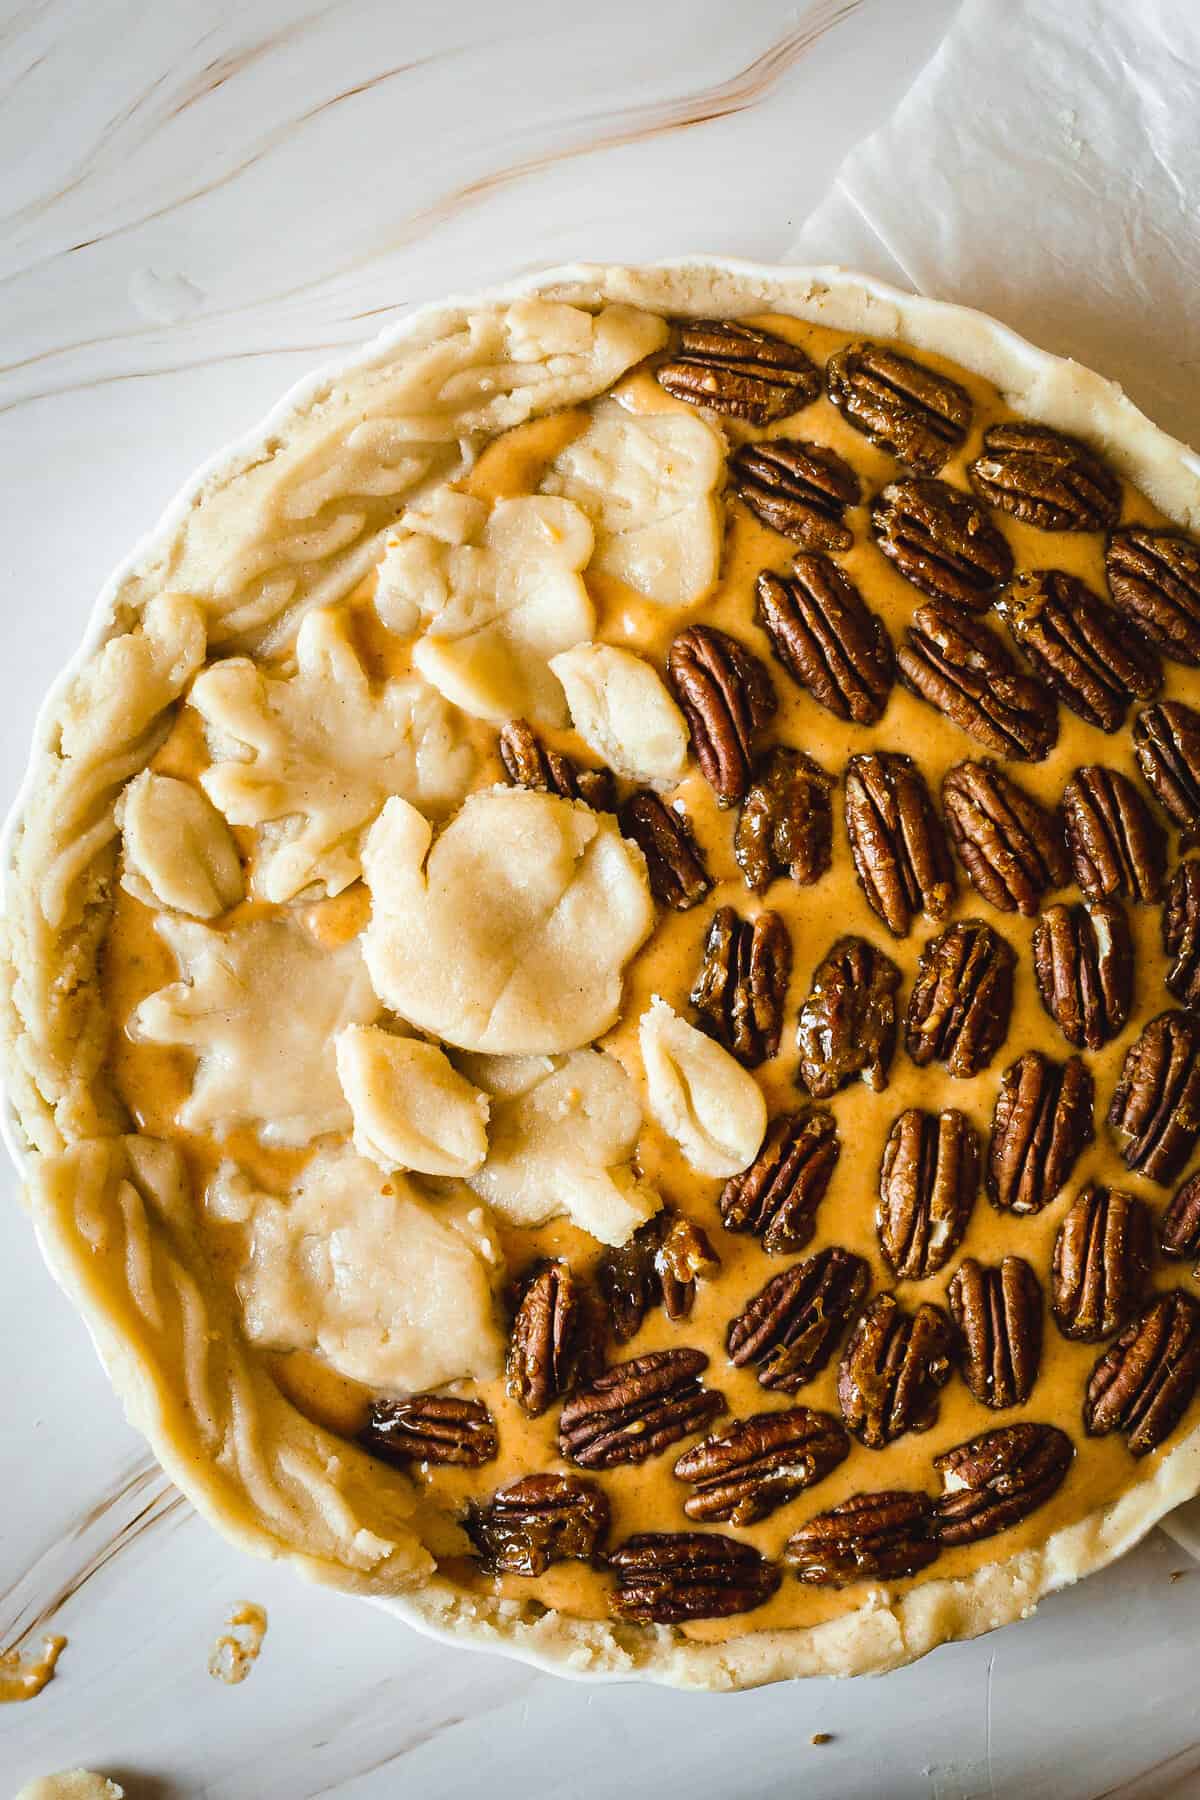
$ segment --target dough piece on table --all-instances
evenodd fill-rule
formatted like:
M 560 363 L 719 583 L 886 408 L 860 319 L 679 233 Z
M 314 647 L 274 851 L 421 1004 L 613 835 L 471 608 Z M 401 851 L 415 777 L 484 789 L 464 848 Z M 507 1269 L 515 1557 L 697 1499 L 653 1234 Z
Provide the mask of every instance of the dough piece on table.
M 145 770 L 130 783 L 118 805 L 117 820 L 122 829 L 125 858 L 123 884 L 138 900 L 205 919 L 216 917 L 239 903 L 244 897 L 243 873 L 234 840 L 224 820 L 203 792 L 188 782 Z
M 656 996 L 640 1021 L 639 1035 L 651 1109 L 657 1121 L 680 1146 L 691 1166 L 704 1175 L 728 1178 L 750 1165 L 761 1144 L 767 1124 L 766 1100 L 754 1079 L 723 1047 L 678 1016 L 668 1004 Z
M 354 1144 L 357 1151 L 386 1170 L 409 1170 L 445 1177 L 467 1177 L 480 1167 L 487 1153 L 488 1098 L 460 1075 L 440 1047 L 417 1038 L 401 1038 L 376 1026 L 355 1025 L 340 1032 L 335 1041 L 338 1076 L 354 1119 Z
M 573 725 L 585 742 L 619 775 L 639 783 L 666 789 L 678 783 L 686 768 L 689 738 L 685 719 L 652 665 L 631 651 L 591 641 L 554 656 L 550 665 L 565 691 Z
M 16 1800 L 124 1800 L 125 1791 L 120 1785 L 100 1774 L 79 1768 L 37 1778 L 26 1784 L 16 1796 Z

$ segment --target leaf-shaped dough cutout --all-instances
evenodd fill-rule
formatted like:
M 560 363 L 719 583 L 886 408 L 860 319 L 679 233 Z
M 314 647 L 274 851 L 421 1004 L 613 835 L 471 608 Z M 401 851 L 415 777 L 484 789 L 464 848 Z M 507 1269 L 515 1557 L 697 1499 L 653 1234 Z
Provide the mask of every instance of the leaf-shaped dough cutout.
M 619 1245 L 662 1205 L 659 1195 L 636 1178 L 630 1162 L 643 1119 L 634 1084 L 620 1063 L 606 1053 L 588 1049 L 557 1058 L 464 1057 L 459 1060 L 467 1073 L 493 1096 L 487 1161 L 469 1180 L 474 1189 L 515 1224 L 529 1227 L 561 1214 L 604 1243 Z
M 593 635 L 595 612 L 581 573 L 591 554 L 594 534 L 586 515 L 566 499 L 537 496 L 498 500 L 490 509 L 471 497 L 444 490 L 408 512 L 390 539 L 379 573 L 375 604 L 384 623 L 392 630 L 410 634 L 422 619 L 429 624 L 412 651 L 414 664 L 433 686 L 467 713 L 499 725 L 516 716 L 554 727 L 567 723 L 561 688 L 547 666 L 551 656 Z
M 204 794 L 190 783 L 145 769 L 125 789 L 116 814 L 123 833 L 125 859 L 123 886 L 145 903 L 178 911 L 203 919 L 216 917 L 239 903 L 245 895 L 242 868 L 232 836 L 223 818 Z
M 236 1281 L 247 1338 L 268 1349 L 315 1351 L 344 1376 L 396 1393 L 418 1392 L 458 1378 L 488 1379 L 500 1371 L 503 1348 L 493 1297 L 501 1261 L 485 1208 L 469 1193 L 432 1204 L 401 1175 L 384 1176 L 375 1165 L 343 1149 L 317 1153 L 285 1200 L 258 1190 L 234 1164 L 223 1164 L 209 1187 L 205 1204 L 215 1218 L 245 1227 L 245 1257 Z
M 580 1047 L 602 1034 L 618 1017 L 623 967 L 653 928 L 654 909 L 641 852 L 621 838 L 613 818 L 555 796 L 519 789 L 498 789 L 474 793 L 431 846 L 432 828 L 419 812 L 398 798 L 389 801 L 367 837 L 362 862 L 372 897 L 372 917 L 362 939 L 367 965 L 381 1002 L 409 1023 L 457 1047 L 503 1055 L 552 1054 Z
M 191 920 L 162 914 L 155 926 L 178 962 L 183 979 L 146 997 L 126 1027 L 134 1039 L 186 1048 L 198 1056 L 191 1091 L 176 1117 L 184 1130 L 223 1133 L 236 1126 L 251 1125 L 265 1142 L 299 1146 L 326 1132 L 350 1130 L 351 1116 L 338 1080 L 332 1038 L 343 1026 L 374 1020 L 379 1010 L 356 939 L 334 949 L 323 947 L 292 919 L 261 919 L 237 923 L 223 933 Z
M 361 836 L 389 795 L 398 794 L 438 817 L 459 803 L 470 782 L 474 758 L 443 699 L 419 678 L 391 679 L 374 688 L 352 640 L 346 615 L 339 607 L 309 612 L 297 635 L 295 673 L 279 678 L 267 675 L 249 658 L 230 658 L 209 667 L 195 680 L 189 697 L 226 754 L 200 777 L 208 796 L 231 824 L 263 828 L 250 872 L 256 895 L 280 904 L 318 883 L 332 896 L 359 878 Z
M 650 662 L 627 650 L 601 643 L 585 643 L 555 656 L 549 664 L 565 690 L 574 728 L 609 767 L 629 780 L 664 788 L 678 784 L 686 767 L 689 738 L 685 719 Z
M 335 1044 L 338 1075 L 353 1116 L 355 1149 L 387 1170 L 410 1170 L 444 1177 L 465 1177 L 481 1167 L 487 1152 L 488 1100 L 456 1071 L 440 1047 L 416 1038 L 399 1038 L 377 1026 L 349 1026 L 338 1035 Z
M 765 1134 L 767 1115 L 765 1099 L 755 1080 L 724 1048 L 679 1017 L 667 1003 L 655 996 L 638 1027 L 651 1110 L 659 1124 L 680 1146 L 690 1165 L 702 1174 L 726 1178 L 742 1171 L 754 1158 Z
M 708 593 L 718 577 L 722 529 L 716 493 L 724 477 L 724 446 L 720 436 L 699 414 L 677 411 L 658 414 L 637 414 L 612 398 L 595 403 L 589 425 L 555 458 L 541 484 L 543 492 L 564 496 L 581 507 L 593 524 L 596 542 L 590 568 L 618 578 L 648 598 L 665 605 L 690 606 Z

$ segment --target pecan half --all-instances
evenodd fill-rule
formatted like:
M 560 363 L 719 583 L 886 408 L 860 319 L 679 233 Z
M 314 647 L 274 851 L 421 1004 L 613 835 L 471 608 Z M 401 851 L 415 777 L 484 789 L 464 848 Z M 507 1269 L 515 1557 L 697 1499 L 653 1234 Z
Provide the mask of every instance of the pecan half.
M 934 1458 L 933 1468 L 942 1476 L 945 1491 L 933 1501 L 933 1531 L 940 1544 L 947 1547 L 972 1543 L 991 1536 L 1021 1521 L 1052 1497 L 1065 1478 L 1075 1454 L 1070 1436 L 1057 1427 L 1027 1421 L 989 1431 Z
M 1078 885 L 1089 900 L 1122 896 L 1138 902 L 1155 902 L 1161 894 L 1166 857 L 1165 835 L 1131 780 L 1120 771 L 1097 764 L 1082 766 L 1065 786 L 1062 805 L 1068 843 Z
M 792 960 L 791 941 L 783 920 L 773 912 L 760 913 L 751 920 L 741 918 L 732 907 L 722 906 L 714 914 L 704 943 L 701 966 L 689 998 L 700 1016 L 700 1025 L 747 1067 L 754 1067 L 777 1054 Z
M 525 1280 L 512 1328 L 507 1361 L 507 1390 L 529 1417 L 538 1417 L 569 1390 L 589 1352 L 591 1334 L 585 1297 L 568 1263 L 550 1260 L 535 1268 Z
M 1136 717 L 1132 732 L 1133 746 L 1143 778 L 1169 817 L 1180 829 L 1180 848 L 1188 848 L 1200 843 L 1200 713 L 1178 701 L 1168 701 L 1146 708 Z
M 936 921 L 944 917 L 953 902 L 955 887 L 953 867 L 941 822 L 936 815 L 922 774 L 909 757 L 895 752 L 852 755 L 845 776 L 845 819 L 855 869 L 868 903 L 896 937 L 906 936 L 917 911 Z
M 490 1573 L 526 1576 L 540 1576 L 551 1564 L 566 1560 L 592 1561 L 609 1527 L 608 1498 L 595 1483 L 567 1473 L 547 1472 L 528 1475 L 497 1491 L 488 1502 L 471 1502 L 463 1526 L 479 1553 L 483 1568 Z
M 1176 531 L 1134 527 L 1112 533 L 1106 556 L 1106 571 L 1110 592 L 1116 604 L 1169 658 L 1194 666 L 1200 664 L 1200 543 Z
M 1020 1057 L 1004 1072 L 993 1115 L 985 1182 L 990 1201 L 998 1208 L 1023 1215 L 1036 1214 L 1059 1194 L 1083 1149 L 1094 1137 L 1094 1084 L 1089 1069 L 1077 1055 L 1061 1066 L 1033 1049 Z
M 718 1533 L 641 1533 L 630 1538 L 609 1555 L 608 1564 L 617 1576 L 617 1588 L 609 1597 L 609 1612 L 620 1621 L 666 1625 L 699 1618 L 718 1618 L 749 1611 L 765 1603 L 780 1585 L 781 1571 L 751 1546 Z
M 612 1334 L 618 1343 L 627 1343 L 636 1335 L 648 1311 L 659 1303 L 672 1323 L 689 1316 L 694 1304 L 697 1280 L 709 1277 L 720 1263 L 705 1231 L 691 1220 L 666 1206 L 633 1233 L 625 1245 L 607 1249 L 596 1263 L 596 1283 L 605 1302 Z
M 781 1115 L 771 1122 L 758 1154 L 746 1170 L 728 1180 L 720 1195 L 721 1218 L 727 1230 L 755 1234 L 768 1254 L 788 1254 L 803 1248 L 814 1234 L 816 1212 L 833 1176 L 841 1148 L 834 1116 L 821 1108 Z
M 584 802 L 596 810 L 612 810 L 615 805 L 615 782 L 611 771 L 606 768 L 592 769 L 577 765 L 573 759 L 546 746 L 524 719 L 508 721 L 499 734 L 499 751 L 509 781 L 513 785 Z
M 1200 1171 L 1180 1186 L 1160 1221 L 1158 1241 L 1164 1255 L 1173 1259 L 1192 1259 L 1200 1257 Z
M 983 453 L 968 466 L 968 477 L 980 497 L 1023 523 L 1048 531 L 1099 531 L 1116 525 L 1121 506 L 1121 481 L 1092 449 L 1081 440 L 1039 424 L 1015 421 L 994 425 L 985 432 Z
M 797 1039 L 800 1051 L 798 1078 L 814 1098 L 827 1098 L 858 1076 L 875 1092 L 886 1086 L 896 1039 L 896 998 L 901 972 L 890 958 L 862 937 L 848 936 L 838 939 L 816 969 L 811 988 L 798 1016 Z
M 1065 705 L 1088 723 L 1111 734 L 1120 727 L 1132 698 L 1151 699 L 1162 684 L 1162 670 L 1157 654 L 1140 633 L 1076 577 L 1062 570 L 1041 569 L 1017 575 L 1003 594 L 997 608 L 1034 671 Z
M 1200 860 L 1189 860 L 1179 865 L 1168 884 L 1161 919 L 1163 948 L 1170 963 L 1165 979 L 1168 990 L 1189 1011 L 1200 1014 Z
M 777 876 L 786 873 L 799 885 L 810 885 L 829 869 L 832 851 L 832 809 L 830 795 L 836 780 L 805 753 L 781 744 L 773 746 L 760 761 L 741 807 L 734 838 L 734 854 L 749 889 L 761 894 Z
M 677 805 L 667 806 L 656 793 L 647 789 L 634 793 L 620 809 L 619 822 L 622 835 L 634 841 L 645 855 L 651 891 L 661 903 L 675 910 L 687 910 L 700 902 L 711 889 L 712 882 L 686 816 Z
M 941 1308 L 924 1302 L 911 1315 L 903 1310 L 893 1293 L 882 1293 L 875 1298 L 857 1321 L 840 1361 L 838 1376 L 838 1399 L 848 1429 L 868 1448 L 878 1449 L 910 1431 L 925 1431 L 935 1422 L 938 1412 L 938 1393 L 950 1377 L 952 1338 L 950 1322 Z
M 607 1468 L 642 1462 L 693 1432 L 704 1429 L 726 1408 L 722 1394 L 703 1386 L 699 1378 L 709 1361 L 704 1353 L 689 1347 L 656 1351 L 613 1366 L 579 1389 L 565 1404 L 560 1414 L 558 1442 L 560 1453 L 583 1468 Z
M 958 1267 L 947 1289 L 951 1310 L 962 1339 L 962 1374 L 976 1400 L 993 1409 L 1003 1409 L 1025 1402 L 1033 1389 L 1040 1361 L 1042 1337 L 1042 1292 L 1031 1266 L 1019 1257 L 1007 1255 L 999 1265 L 984 1265 L 968 1257 Z
M 675 637 L 667 658 L 668 681 L 688 721 L 694 748 L 703 773 L 723 808 L 743 799 L 750 779 L 754 746 L 760 731 L 777 709 L 777 695 L 765 665 L 734 638 L 711 627 L 696 624 Z
M 678 355 L 655 369 L 656 380 L 674 397 L 760 427 L 802 409 L 818 397 L 821 387 L 820 372 L 800 346 L 731 320 L 701 320 L 681 324 Z
M 1163 1185 L 1178 1178 L 1200 1135 L 1200 1021 L 1185 1013 L 1171 1010 L 1150 1021 L 1128 1051 L 1108 1112 L 1108 1123 L 1129 1139 L 1123 1154 L 1126 1166 Z
M 860 1580 L 893 1580 L 916 1574 L 933 1563 L 940 1549 L 931 1534 L 931 1502 L 926 1494 L 896 1489 L 867 1494 L 857 1494 L 811 1519 L 787 1540 L 782 1558 L 805 1584 L 840 1588 Z
M 912 585 L 931 597 L 945 599 L 973 612 L 988 609 L 996 591 L 1013 573 L 1013 556 L 1007 542 L 972 496 L 936 479 L 895 480 L 883 488 L 871 505 L 871 524 L 877 547 Z
M 1083 1413 L 1085 1429 L 1090 1436 L 1104 1436 L 1117 1429 L 1125 1433 L 1130 1454 L 1139 1459 L 1157 1447 L 1173 1430 L 1194 1396 L 1200 1376 L 1200 1306 L 1192 1296 L 1179 1288 L 1159 1293 L 1098 1360 L 1087 1383 Z
M 1087 905 L 1056 904 L 1047 909 L 1032 932 L 1032 958 L 1041 1002 L 1072 1047 L 1097 1050 L 1121 1032 L 1128 1018 L 1132 999 L 1134 962 L 1133 942 L 1126 917 L 1118 902 L 1101 900 Z
M 831 402 L 856 429 L 918 473 L 932 476 L 964 441 L 972 419 L 972 402 L 966 390 L 953 380 L 880 344 L 858 341 L 833 354 L 826 365 L 826 391 Z
M 825 445 L 784 438 L 774 438 L 741 445 L 728 462 L 733 490 L 762 522 L 807 550 L 843 551 L 850 548 L 854 538 L 843 517 L 846 507 L 860 504 L 861 490 L 857 473 L 837 452 Z
M 1015 955 L 1007 941 L 982 920 L 958 920 L 924 946 L 906 1014 L 905 1040 L 909 1056 L 920 1068 L 939 1060 L 952 1076 L 970 1078 L 986 1067 L 1007 1033 L 1012 1005 Z
M 711 1435 L 683 1453 L 675 1465 L 675 1476 L 696 1489 L 683 1503 L 688 1517 L 705 1522 L 729 1522 L 742 1528 L 765 1517 L 828 1474 L 849 1455 L 850 1441 L 840 1421 L 830 1413 L 801 1407 L 740 1418 L 719 1434 Z
M 1075 1200 L 1056 1234 L 1052 1265 L 1052 1310 L 1061 1333 L 1069 1339 L 1097 1343 L 1118 1329 L 1140 1301 L 1149 1277 L 1152 1246 L 1151 1217 L 1145 1203 L 1128 1193 L 1090 1183 Z
M 401 1467 L 416 1463 L 478 1467 L 493 1459 L 499 1451 L 496 1424 L 488 1408 L 481 1401 L 434 1393 L 423 1393 L 401 1399 L 377 1398 L 371 1402 L 368 1420 L 356 1439 L 368 1454 Z
M 877 1230 L 884 1259 L 897 1279 L 924 1279 L 943 1267 L 963 1236 L 979 1185 L 979 1148 L 975 1130 L 963 1114 L 953 1110 L 934 1115 L 912 1107 L 899 1115 L 891 1128 L 881 1162 Z
M 866 1297 L 870 1274 L 866 1260 L 839 1247 L 830 1247 L 778 1273 L 755 1295 L 728 1328 L 726 1343 L 729 1356 L 736 1367 L 753 1366 L 761 1386 L 792 1393 L 827 1366 L 846 1328 Z
M 995 754 L 1019 760 L 1043 760 L 1057 740 L 1058 725 L 1055 701 L 1042 684 L 1021 674 L 996 634 L 979 619 L 943 601 L 930 601 L 915 612 L 904 644 L 897 653 L 897 667 L 902 683 Z
M 849 576 L 826 556 L 806 553 L 795 556 L 791 578 L 763 570 L 756 582 L 756 618 L 771 639 L 776 656 L 793 679 L 834 716 L 860 724 L 876 723 L 886 708 L 894 680 L 894 661 L 891 641 L 880 618 L 867 607 Z
M 1061 822 L 1028 795 L 993 763 L 966 761 L 951 767 L 942 781 L 942 802 L 952 840 L 972 884 L 984 899 L 1000 910 L 1034 916 L 1046 891 L 1063 886 L 1071 877 Z

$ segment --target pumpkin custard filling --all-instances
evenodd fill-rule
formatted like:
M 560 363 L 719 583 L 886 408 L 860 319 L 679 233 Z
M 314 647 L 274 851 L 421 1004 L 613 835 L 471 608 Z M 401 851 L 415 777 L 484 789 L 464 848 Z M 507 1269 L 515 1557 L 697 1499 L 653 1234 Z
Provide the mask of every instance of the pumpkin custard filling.
M 131 755 L 102 776 L 111 828 L 83 878 L 44 857 L 39 918 L 51 874 L 87 884 L 46 954 L 75 1049 L 41 1064 L 28 1048 L 31 933 L 9 929 L 9 1040 L 39 1226 L 82 1304 L 116 1318 L 115 1336 L 193 1418 L 229 1413 L 176 1460 L 242 1483 L 257 1529 L 331 1580 L 381 1595 L 437 1583 L 443 1611 L 530 1630 L 549 1615 L 603 1626 L 632 1669 L 643 1640 L 688 1648 L 849 1623 L 1014 1568 L 1012 1618 L 1052 1584 L 1021 1559 L 1147 1490 L 1200 1423 L 1200 1175 L 1189 1179 L 1200 1130 L 1200 859 L 1200 544 L 1133 482 L 1111 443 L 1015 408 L 1001 385 L 929 347 L 767 308 L 727 319 L 537 299 L 510 304 L 502 378 L 476 382 L 470 430 L 436 432 L 422 404 L 387 442 L 348 422 L 362 555 L 315 454 L 272 499 L 291 549 L 243 556 L 201 608 L 207 641 L 165 673 Z M 200 587 L 179 552 L 152 604 L 193 605 Z M 951 1625 L 838 1667 L 882 1666 L 974 1626 Z M 188 1332 L 189 1307 L 209 1321 L 202 1356 Z M 512 364 L 552 372 L 527 393 Z

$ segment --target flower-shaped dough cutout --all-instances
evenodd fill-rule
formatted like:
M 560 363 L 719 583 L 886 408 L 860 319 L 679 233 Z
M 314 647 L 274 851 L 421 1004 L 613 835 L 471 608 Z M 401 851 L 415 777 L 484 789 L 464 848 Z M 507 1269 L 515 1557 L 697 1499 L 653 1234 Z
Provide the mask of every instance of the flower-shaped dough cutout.
M 474 1056 L 459 1059 L 470 1078 L 493 1095 L 487 1161 L 468 1181 L 475 1190 L 515 1224 L 529 1228 L 561 1214 L 606 1244 L 620 1245 L 661 1206 L 660 1196 L 637 1178 L 630 1163 L 643 1119 L 633 1082 L 621 1064 L 606 1053 L 588 1049 L 562 1057 L 491 1058 Z
M 571 499 L 590 517 L 596 535 L 591 569 L 616 577 L 651 600 L 668 605 L 692 605 L 710 590 L 718 576 L 721 546 L 721 525 L 717 494 L 724 472 L 724 445 L 718 433 L 698 414 L 680 411 L 642 415 L 611 399 L 595 403 L 589 425 L 555 458 L 541 484 L 542 491 Z
M 488 1098 L 459 1074 L 440 1047 L 417 1038 L 400 1038 L 377 1026 L 349 1026 L 338 1035 L 335 1045 L 338 1074 L 353 1116 L 355 1149 L 387 1170 L 410 1170 L 443 1177 L 464 1177 L 479 1169 L 487 1153 Z
M 332 896 L 359 878 L 361 837 L 388 796 L 398 793 L 436 817 L 459 803 L 470 781 L 474 758 L 444 700 L 421 678 L 389 679 L 375 688 L 354 645 L 344 610 L 326 607 L 306 615 L 297 634 L 295 673 L 280 677 L 268 676 L 246 657 L 217 662 L 196 678 L 189 697 L 224 754 L 200 778 L 207 795 L 231 824 L 262 828 L 251 871 L 255 894 L 278 904 L 319 885 Z
M 504 1349 L 493 1294 L 501 1273 L 500 1258 L 485 1208 L 467 1191 L 433 1204 L 401 1175 L 384 1175 L 373 1163 L 342 1149 L 317 1153 L 285 1200 L 261 1191 L 233 1164 L 223 1164 L 207 1190 L 206 1207 L 215 1218 L 245 1228 L 245 1257 L 236 1281 L 246 1337 L 267 1349 L 317 1351 L 338 1373 L 398 1394 L 424 1390 L 460 1378 L 488 1379 L 499 1372 Z
M 349 1131 L 352 1121 L 338 1078 L 332 1039 L 343 1026 L 373 1021 L 379 1010 L 356 939 L 334 949 L 320 946 L 299 924 L 287 919 L 262 919 L 236 923 L 223 933 L 192 920 L 162 914 L 156 928 L 180 964 L 181 980 L 145 997 L 126 1027 L 133 1039 L 186 1048 L 198 1056 L 191 1091 L 178 1114 L 178 1124 L 187 1131 L 211 1130 L 221 1136 L 236 1126 L 251 1126 L 265 1142 L 298 1147 L 327 1132 Z
M 433 843 L 430 824 L 400 798 L 389 801 L 365 840 L 363 860 L 373 913 L 361 941 L 379 1000 L 407 1022 L 457 1047 L 500 1055 L 553 1054 L 577 1048 L 609 1029 L 619 1011 L 623 968 L 654 926 L 654 908 L 641 852 L 622 838 L 612 817 L 551 795 L 514 788 L 474 793 Z
M 565 690 L 575 730 L 612 770 L 630 780 L 665 788 L 679 783 L 687 764 L 689 736 L 685 719 L 651 664 L 628 650 L 601 643 L 580 644 L 552 659 L 551 667 Z
M 190 783 L 145 769 L 127 788 L 118 804 L 117 819 L 122 829 L 125 858 L 123 885 L 141 901 L 208 920 L 237 905 L 245 895 L 240 859 L 227 824 L 206 796 Z
M 657 996 L 639 1022 L 639 1036 L 651 1110 L 659 1124 L 678 1143 L 690 1165 L 702 1174 L 726 1178 L 745 1169 L 759 1150 L 767 1125 L 766 1101 L 754 1078 L 721 1046 L 681 1018 Z
M 413 663 L 433 686 L 467 713 L 498 725 L 519 716 L 546 725 L 566 724 L 563 690 L 547 666 L 552 655 L 592 636 L 596 615 L 581 573 L 593 550 L 593 531 L 585 514 L 566 499 L 538 496 L 499 500 L 489 508 L 476 498 L 445 489 L 407 513 L 390 541 L 377 578 L 376 608 L 388 629 L 408 634 L 428 624 L 413 649 Z

